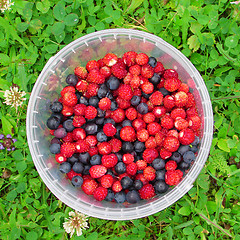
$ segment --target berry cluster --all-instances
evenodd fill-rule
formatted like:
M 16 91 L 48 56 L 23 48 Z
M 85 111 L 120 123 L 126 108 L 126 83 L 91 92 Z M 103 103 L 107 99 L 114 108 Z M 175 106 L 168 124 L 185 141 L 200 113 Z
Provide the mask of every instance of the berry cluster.
M 67 175 L 74 186 L 79 187 L 88 195 L 92 195 L 98 202 L 103 200 L 110 201 L 136 203 L 142 199 L 148 199 L 167 191 L 169 187 L 178 184 L 181 180 L 185 171 L 189 168 L 197 153 L 199 141 L 199 130 L 201 126 L 201 121 L 197 111 L 194 97 L 187 84 L 181 82 L 176 71 L 172 69 L 166 69 L 155 57 L 149 57 L 145 54 L 131 51 L 123 54 L 122 58 L 118 58 L 114 53 L 107 53 L 103 59 L 89 61 L 85 67 L 77 67 L 73 74 L 68 75 L 66 79 L 67 86 L 62 89 L 60 99 L 50 105 L 52 114 L 47 121 L 47 126 L 54 137 L 51 141 L 50 152 L 55 154 L 55 159 L 60 165 L 59 170 Z

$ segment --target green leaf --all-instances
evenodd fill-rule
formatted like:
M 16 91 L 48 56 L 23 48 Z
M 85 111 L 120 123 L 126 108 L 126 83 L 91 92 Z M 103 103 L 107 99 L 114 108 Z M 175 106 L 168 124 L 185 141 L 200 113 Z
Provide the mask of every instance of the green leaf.
M 184 216 L 188 216 L 191 212 L 191 210 L 189 206 L 183 206 L 185 207 L 181 207 L 178 212 L 180 214 Z
M 68 26 L 73 26 L 77 24 L 79 20 L 78 17 L 78 15 L 73 13 L 71 13 L 67 15 L 64 19 L 64 23 Z
M 41 28 L 42 26 L 42 22 L 38 19 L 34 19 L 30 21 L 30 27 L 34 29 L 35 31 L 35 32 Z
M 104 30 L 105 28 L 105 26 L 103 22 L 98 22 L 95 26 L 96 30 L 101 31 L 99 30 Z
M 229 48 L 235 48 L 238 44 L 238 40 L 239 40 L 237 36 L 233 35 L 232 36 L 228 36 L 225 40 L 225 45 Z
M 58 45 L 56 44 L 50 44 L 45 47 L 45 48 L 48 53 L 55 53 L 57 51 L 58 47 Z
M 2 113 L 1 120 L 2 124 L 3 134 L 7 135 L 8 134 L 12 134 L 12 130 L 13 126 L 12 125 L 8 119 L 9 118 L 6 118 Z
M 52 27 L 52 32 L 55 36 L 58 35 L 62 34 L 64 32 L 65 24 L 62 22 L 55 22 L 53 26 Z
M 89 234 L 87 238 L 87 240 L 93 240 L 98 239 L 98 233 L 96 232 L 92 232 L 94 233 Z
M 17 193 L 16 190 L 14 190 L 10 191 L 7 195 L 6 200 L 11 202 L 17 197 Z
M 127 14 L 131 13 L 138 7 L 142 4 L 144 0 L 132 0 L 131 4 L 130 5 L 126 11 L 126 13 L 129 13 Z
M 192 35 L 189 39 L 188 37 L 187 45 L 188 44 L 190 49 L 193 49 L 193 51 L 197 51 L 199 49 L 200 45 L 200 43 L 197 36 L 196 35 Z
M 230 150 L 228 146 L 227 141 L 227 140 L 222 138 L 218 140 L 217 146 L 222 150 L 226 152 L 230 152 Z
M 17 24 L 17 29 L 19 32 L 23 32 L 26 31 L 29 25 L 29 24 L 25 22 L 21 22 Z
M 13 209 L 9 217 L 9 223 L 11 227 L 17 226 L 16 225 L 16 208 L 13 208 Z
M 24 161 L 17 162 L 16 164 L 16 168 L 20 174 L 21 173 L 27 168 L 27 165 L 25 161 L 23 160 Z
M 41 2 L 37 2 L 36 4 L 36 8 L 41 12 L 43 13 L 47 13 L 50 7 L 50 2 L 47 0 L 42 0 Z
M 18 193 L 21 193 L 25 191 L 26 189 L 26 184 L 27 183 L 21 182 L 19 183 L 18 184 L 16 190 Z
M 9 238 L 10 239 L 12 240 L 19 239 L 21 234 L 21 229 L 16 227 L 15 227 L 13 228 L 12 228 Z
M 28 232 L 26 236 L 26 240 L 37 240 L 38 239 L 38 235 L 35 231 L 32 231 Z
M 62 21 L 66 15 L 65 6 L 65 4 L 61 1 L 57 3 L 53 9 L 53 14 L 56 19 L 60 21 Z
M 0 61 L 3 66 L 5 66 L 9 65 L 10 61 L 10 59 L 8 55 L 6 54 L 0 53 Z

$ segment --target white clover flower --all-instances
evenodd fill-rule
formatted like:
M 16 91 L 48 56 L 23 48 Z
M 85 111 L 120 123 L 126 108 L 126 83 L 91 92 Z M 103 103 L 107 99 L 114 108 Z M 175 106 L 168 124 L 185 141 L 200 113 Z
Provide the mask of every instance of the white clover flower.
M 76 212 L 71 211 L 70 213 L 69 211 L 69 219 L 66 219 L 67 221 L 63 223 L 63 226 L 65 230 L 69 235 L 70 232 L 70 237 L 72 237 L 76 229 L 76 232 L 77 236 L 83 235 L 82 234 L 82 230 L 85 230 L 87 227 L 88 229 L 87 216 L 79 212 L 75 211 Z
M 19 91 L 19 88 L 14 86 L 15 87 L 10 87 L 10 90 L 6 90 L 4 94 L 5 101 L 3 102 L 7 105 L 10 105 L 16 109 L 17 112 L 17 108 L 23 104 L 23 100 L 24 101 L 27 99 L 22 97 L 26 95 L 27 94 L 23 91 Z
M 11 2 L 11 0 L 0 0 L 0 9 L 3 14 L 5 12 L 3 11 L 10 10 L 11 6 L 14 5 L 14 2 Z
M 230 2 L 230 4 L 236 4 L 236 5 L 240 3 L 240 1 L 236 1 L 234 2 Z

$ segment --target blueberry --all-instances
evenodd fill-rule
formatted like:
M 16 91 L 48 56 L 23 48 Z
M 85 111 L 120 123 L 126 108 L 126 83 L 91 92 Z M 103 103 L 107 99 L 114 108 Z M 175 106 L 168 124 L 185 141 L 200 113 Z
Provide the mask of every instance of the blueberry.
M 143 92 L 142 93 L 142 97 L 143 97 L 148 100 L 150 98 L 151 94 L 147 94 Z
M 201 139 L 197 136 L 195 136 L 195 140 L 190 144 L 194 146 L 195 146 L 199 144 L 200 140 Z
M 99 108 L 97 108 L 97 117 L 104 118 L 106 114 L 107 113 Z
M 112 91 L 108 91 L 106 95 L 106 97 L 110 99 L 111 100 L 115 99 L 114 98 L 111 92 Z
M 59 118 L 58 118 L 54 116 L 50 116 L 52 117 L 48 118 L 47 122 L 47 126 L 49 129 L 54 130 L 58 128 L 60 124 L 60 122 Z
M 78 156 L 79 158 L 78 154 L 73 154 L 72 156 L 67 159 L 67 161 L 73 165 L 74 163 L 78 161 Z
M 133 96 L 131 100 L 131 104 L 132 106 L 136 106 L 140 104 L 141 100 L 141 97 L 136 95 L 134 96 Z
M 91 165 L 85 165 L 84 167 L 83 174 L 85 175 L 89 175 L 90 174 L 89 171 L 91 167 Z
M 137 174 L 142 174 L 143 172 L 143 170 L 137 170 Z
M 157 159 L 154 159 L 152 163 L 152 167 L 156 170 L 160 170 L 165 168 L 165 161 L 164 160 L 160 158 L 155 158 Z
M 88 106 L 88 99 L 86 97 L 82 96 L 81 96 L 79 100 L 79 103 L 83 104 L 87 106 Z
M 52 138 L 50 144 L 57 143 L 57 144 L 61 144 L 61 142 L 58 138 L 54 137 L 53 140 Z
M 141 199 L 139 194 L 138 191 L 134 190 L 129 191 L 126 195 L 126 201 L 133 204 L 139 202 Z
M 94 97 L 90 97 L 89 100 L 89 104 L 90 106 L 94 106 L 96 109 L 98 107 L 99 99 L 97 96 L 92 96 Z
M 131 187 L 133 185 L 133 181 L 130 177 L 126 176 L 127 177 L 123 177 L 120 182 L 121 182 L 122 187 L 123 189 L 127 189 Z
M 118 88 L 120 84 L 120 83 L 119 79 L 114 76 L 113 76 L 109 77 L 109 78 L 106 83 L 107 87 L 111 90 L 115 90 L 118 89 Z
M 116 193 L 114 198 L 117 203 L 124 203 L 126 199 L 126 195 L 124 191 L 121 191 Z
M 60 164 L 59 168 L 60 172 L 65 173 L 67 173 L 71 171 L 71 164 L 68 162 L 64 162 Z
M 120 131 L 122 128 L 122 127 L 118 125 L 117 127 L 116 125 L 116 129 L 117 131 L 115 135 L 116 138 L 120 139 Z
M 127 119 L 122 122 L 122 127 L 128 126 L 132 126 L 132 122 L 129 120 Z
M 122 144 L 122 148 L 123 152 L 128 153 L 133 151 L 134 149 L 134 147 L 132 143 L 130 142 L 123 142 Z
M 101 84 L 100 88 L 98 90 L 97 96 L 101 99 L 105 97 L 106 97 L 107 93 L 108 93 L 108 89 L 106 85 L 105 84 Z
M 126 172 L 126 166 L 123 162 L 119 162 L 115 165 L 115 169 L 116 173 L 121 174 Z
M 191 152 L 196 153 L 198 151 L 198 147 L 194 145 L 193 145 L 191 146 L 190 147 L 190 151 L 193 151 Z
M 111 106 L 110 110 L 113 111 L 117 109 L 118 109 L 118 103 L 117 105 L 116 101 L 111 101 Z
M 137 110 L 140 114 L 144 114 L 148 113 L 148 105 L 145 103 L 141 103 L 137 106 Z
M 177 163 L 181 162 L 182 158 L 181 154 L 178 152 L 173 152 L 171 157 L 169 158 L 172 160 L 177 162 L 175 163 Z
M 84 165 L 80 162 L 75 162 L 72 167 L 72 170 L 77 173 L 82 173 L 84 169 Z
M 61 148 L 60 144 L 54 143 L 50 145 L 50 151 L 52 154 L 56 154 L 60 153 L 60 148 Z
M 99 125 L 103 125 L 105 118 L 103 117 L 101 118 L 97 117 L 99 118 L 95 118 L 95 122 L 99 127 Z
M 102 130 L 98 132 L 96 136 L 99 143 L 100 142 L 106 142 L 108 139 L 104 132 Z
M 95 135 L 98 131 L 98 125 L 94 123 L 88 123 L 87 125 L 86 123 L 84 130 L 85 128 L 85 130 L 88 135 Z
M 78 103 L 81 103 L 79 102 L 82 95 L 82 93 L 81 92 L 77 92 L 75 93 L 77 97 Z
M 167 191 L 169 187 L 170 186 L 166 184 L 165 181 L 161 180 L 159 180 L 154 183 L 154 188 L 157 194 L 158 193 L 163 193 Z
M 63 114 L 61 113 L 52 113 L 51 116 L 56 117 L 60 120 L 60 123 L 62 123 L 64 118 Z
M 54 135 L 55 137 L 60 139 L 64 138 L 67 134 L 67 132 L 65 128 L 59 128 L 54 131 Z
M 72 119 L 68 119 L 63 122 L 63 127 L 65 128 L 67 132 L 72 132 L 75 128 L 73 125 L 73 120 Z
M 90 158 L 91 158 L 89 153 L 87 152 L 83 153 L 80 153 L 79 156 L 79 161 L 84 164 L 89 164 Z
M 178 149 L 177 151 L 183 156 L 185 152 L 190 151 L 190 146 L 188 145 L 181 145 Z
M 155 180 L 165 180 L 165 176 L 166 170 L 164 169 L 162 170 L 161 170 L 156 171 L 155 175 L 156 174 Z
M 143 186 L 143 184 L 141 180 L 135 180 L 133 184 L 133 186 L 136 190 L 140 190 Z
M 73 186 L 78 187 L 80 187 L 83 183 L 83 178 L 81 176 L 77 175 L 73 177 L 71 181 L 73 185 Z
M 118 152 L 114 154 L 117 156 L 118 160 L 118 162 L 121 162 L 122 160 L 122 154 Z
M 108 123 L 110 123 L 114 125 L 115 126 L 116 126 L 116 122 L 112 119 L 110 118 L 106 118 L 104 121 L 104 125 Z
M 112 176 L 112 177 L 116 177 L 115 176 L 112 170 L 110 169 L 108 169 L 106 173 L 106 176 L 108 174 Z
M 170 92 L 168 91 L 164 88 L 160 88 L 159 90 L 163 95 L 164 96 L 170 95 Z
M 150 58 L 149 56 L 149 59 L 148 64 L 152 67 L 154 68 L 155 66 L 156 68 L 157 62 L 156 58 L 151 56 Z
M 93 165 L 100 165 L 101 163 L 101 156 L 96 154 L 97 155 L 93 155 L 90 160 L 90 164 Z
M 159 84 L 161 80 L 161 78 L 159 74 L 155 73 L 154 74 L 150 79 L 149 77 L 149 82 L 150 82 L 155 85 Z
M 73 74 L 69 74 L 66 78 L 66 83 L 70 86 L 76 86 L 76 85 L 78 82 L 78 77 L 77 76 Z
M 103 199 L 110 202 L 113 201 L 115 196 L 114 192 L 110 189 L 108 189 L 108 193 L 105 199 Z
M 188 151 L 184 153 L 183 157 L 183 161 L 189 164 L 196 159 L 195 155 L 192 151 Z
M 138 153 L 140 153 L 144 151 L 145 149 L 145 144 L 144 143 L 139 141 L 135 141 L 134 146 L 134 150 Z
M 50 105 L 50 110 L 55 113 L 60 113 L 62 111 L 63 107 L 62 103 L 61 103 L 57 101 L 54 101 L 56 102 L 52 102 L 54 103 Z
M 183 161 L 179 163 L 179 169 L 181 169 L 185 170 L 189 168 L 190 164 Z

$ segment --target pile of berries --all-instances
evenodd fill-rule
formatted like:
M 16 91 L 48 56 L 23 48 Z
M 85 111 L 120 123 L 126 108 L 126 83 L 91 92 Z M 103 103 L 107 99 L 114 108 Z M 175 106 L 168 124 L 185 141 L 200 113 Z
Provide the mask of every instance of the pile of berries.
M 59 170 L 67 176 L 75 187 L 81 187 L 82 191 L 100 201 L 104 200 L 108 201 L 136 203 L 142 199 L 148 199 L 167 191 L 169 187 L 178 184 L 181 180 L 185 171 L 189 169 L 191 163 L 195 160 L 198 149 L 201 121 L 197 111 L 194 97 L 187 84 L 181 82 L 176 71 L 172 69 L 165 69 L 162 63 L 153 57 L 149 57 L 145 54 L 128 51 L 120 59 L 113 53 L 106 54 L 102 59 L 89 61 L 86 65 L 75 68 L 74 73 L 67 76 L 66 80 L 67 86 L 62 89 L 61 96 L 58 101 L 52 103 L 50 107 L 52 114 L 47 121 L 47 126 L 54 137 L 51 141 L 50 152 L 55 155 L 56 162 L 60 163 Z

